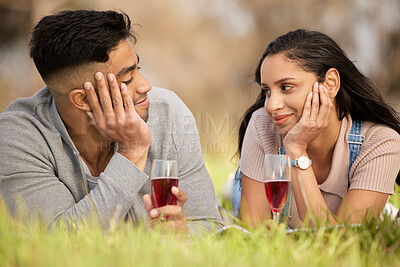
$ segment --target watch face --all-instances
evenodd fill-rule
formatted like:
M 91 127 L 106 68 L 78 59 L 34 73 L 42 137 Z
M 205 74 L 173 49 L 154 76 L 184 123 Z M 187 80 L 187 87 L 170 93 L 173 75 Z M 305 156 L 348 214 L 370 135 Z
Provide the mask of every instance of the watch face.
M 303 169 L 307 169 L 309 167 L 310 163 L 310 161 L 308 157 L 304 156 L 300 156 L 298 159 L 298 164 L 299 168 Z

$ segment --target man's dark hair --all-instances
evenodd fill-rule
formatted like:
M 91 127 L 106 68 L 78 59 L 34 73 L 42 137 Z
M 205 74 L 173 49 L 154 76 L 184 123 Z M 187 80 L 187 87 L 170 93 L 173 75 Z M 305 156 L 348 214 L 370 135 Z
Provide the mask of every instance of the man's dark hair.
M 133 42 L 136 42 L 136 38 L 130 30 L 131 26 L 131 22 L 128 14 L 111 11 L 103 11 L 83 10 L 69 11 L 62 11 L 53 15 L 43 17 L 35 27 L 32 34 L 32 38 L 30 42 L 30 54 L 40 74 L 45 81 L 53 74 L 63 69 L 80 65 L 92 62 L 104 62 L 108 61 L 108 54 L 120 41 L 132 38 Z

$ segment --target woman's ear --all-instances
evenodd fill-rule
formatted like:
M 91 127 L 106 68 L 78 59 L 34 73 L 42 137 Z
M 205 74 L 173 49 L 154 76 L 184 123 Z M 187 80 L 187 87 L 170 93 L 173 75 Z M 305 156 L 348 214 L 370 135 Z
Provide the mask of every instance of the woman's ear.
M 337 94 L 340 88 L 340 76 L 338 71 L 334 68 L 330 68 L 326 73 L 325 76 L 325 80 L 323 83 L 328 92 L 328 95 L 333 98 L 336 97 Z
M 87 101 L 85 89 L 79 88 L 71 91 L 68 95 L 69 101 L 76 107 L 81 110 L 86 111 L 91 111 L 91 108 L 89 102 Z

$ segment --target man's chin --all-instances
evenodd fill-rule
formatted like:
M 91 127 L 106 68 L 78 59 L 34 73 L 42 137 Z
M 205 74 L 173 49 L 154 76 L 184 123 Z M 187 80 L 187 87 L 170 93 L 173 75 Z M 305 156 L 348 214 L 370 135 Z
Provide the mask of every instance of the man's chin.
M 139 112 L 139 116 L 147 123 L 148 117 L 148 108 L 142 113 L 144 114 L 140 114 Z
M 147 113 L 144 115 L 140 117 L 147 123 L 148 117 L 148 113 Z

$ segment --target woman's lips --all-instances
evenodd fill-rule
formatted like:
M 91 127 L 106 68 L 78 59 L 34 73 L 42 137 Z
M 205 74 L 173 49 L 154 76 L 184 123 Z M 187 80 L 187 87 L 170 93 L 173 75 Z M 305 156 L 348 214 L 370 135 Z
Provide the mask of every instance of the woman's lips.
M 282 115 L 274 116 L 274 121 L 275 125 L 279 126 L 283 124 L 288 120 L 291 118 L 292 114 L 288 114 L 286 115 Z

